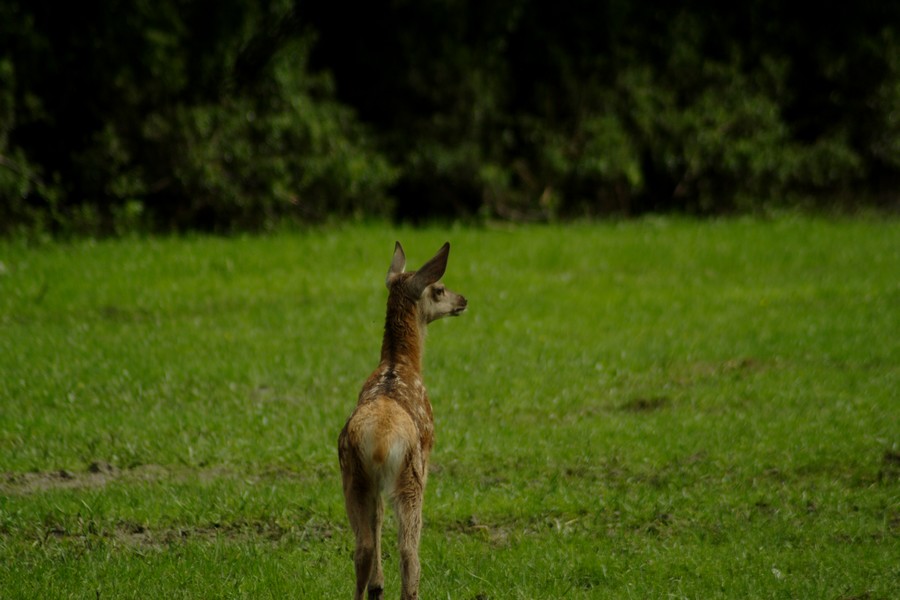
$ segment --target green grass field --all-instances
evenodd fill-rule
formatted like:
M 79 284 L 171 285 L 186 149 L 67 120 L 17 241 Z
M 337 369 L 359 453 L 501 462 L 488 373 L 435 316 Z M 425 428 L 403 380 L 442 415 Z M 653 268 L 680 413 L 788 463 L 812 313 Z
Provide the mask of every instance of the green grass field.
M 385 225 L 350 226 L 269 237 L 124 240 L 37 245 L 0 241 L 0 598 L 349 598 L 352 590 L 352 542 L 343 511 L 335 442 L 363 381 L 378 360 L 386 292 L 383 282 L 396 238 L 416 268 L 448 238 L 453 245 L 445 284 L 469 298 L 468 314 L 431 325 L 425 356 L 426 379 L 436 415 L 437 441 L 425 504 L 422 593 L 423 598 L 761 598 L 886 599 L 900 597 L 900 221 L 787 218 L 773 222 L 648 219 L 635 222 L 500 228 L 398 229 Z M 393 521 L 386 521 L 386 596 L 400 596 Z

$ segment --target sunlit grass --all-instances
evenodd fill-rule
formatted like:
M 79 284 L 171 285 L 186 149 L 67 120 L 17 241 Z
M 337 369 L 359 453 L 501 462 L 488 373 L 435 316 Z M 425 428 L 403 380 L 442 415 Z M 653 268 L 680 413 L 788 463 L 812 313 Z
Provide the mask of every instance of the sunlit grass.
M 789 219 L 767 223 L 749 220 L 711 222 L 652 219 L 635 222 L 499 229 L 405 229 L 368 225 L 262 238 L 150 239 L 0 247 L 0 587 L 4 597 L 347 597 L 352 586 L 351 541 L 342 510 L 335 441 L 364 378 L 377 362 L 386 292 L 383 283 L 394 239 L 402 239 L 412 268 L 431 256 L 446 238 L 453 243 L 445 284 L 470 299 L 466 316 L 432 325 L 426 347 L 426 379 L 437 419 L 437 441 L 425 507 L 422 595 L 441 598 L 892 597 L 900 593 L 900 425 L 897 408 L 900 385 L 900 226 L 894 221 Z M 399 594 L 395 549 L 385 544 L 388 597 Z

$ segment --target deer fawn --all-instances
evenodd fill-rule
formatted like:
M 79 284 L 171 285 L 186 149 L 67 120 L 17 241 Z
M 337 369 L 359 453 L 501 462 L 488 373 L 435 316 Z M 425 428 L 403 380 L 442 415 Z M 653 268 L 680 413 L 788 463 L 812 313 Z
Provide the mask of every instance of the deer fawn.
M 380 363 L 362 387 L 357 405 L 340 434 L 338 448 L 347 515 L 355 535 L 354 561 L 356 582 L 354 599 L 362 599 L 367 589 L 369 600 L 382 600 L 384 579 L 381 562 L 382 492 L 392 501 L 398 524 L 403 599 L 417 599 L 420 571 L 418 552 L 422 523 L 423 496 L 427 478 L 429 456 L 434 441 L 432 409 L 422 379 L 422 353 L 427 324 L 442 317 L 459 315 L 468 307 L 466 298 L 445 288 L 439 281 L 445 272 L 450 245 L 446 242 L 435 256 L 416 272 L 404 272 L 406 260 L 402 246 L 397 241 L 386 281 L 388 290 L 387 311 Z

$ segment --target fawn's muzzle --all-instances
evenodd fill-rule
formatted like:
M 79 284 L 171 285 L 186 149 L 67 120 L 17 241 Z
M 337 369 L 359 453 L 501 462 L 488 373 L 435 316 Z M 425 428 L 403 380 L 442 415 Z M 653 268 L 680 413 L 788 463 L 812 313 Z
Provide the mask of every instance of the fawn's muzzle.
M 451 316 L 458 316 L 464 312 L 467 308 L 467 302 L 466 297 L 460 296 L 456 306 L 451 313 Z

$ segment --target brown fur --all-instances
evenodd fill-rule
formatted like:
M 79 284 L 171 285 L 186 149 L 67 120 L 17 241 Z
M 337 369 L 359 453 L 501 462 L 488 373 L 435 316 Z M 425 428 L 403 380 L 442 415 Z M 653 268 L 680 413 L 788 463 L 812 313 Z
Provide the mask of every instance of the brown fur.
M 421 533 L 423 496 L 428 474 L 428 463 L 434 440 L 434 423 L 432 409 L 422 380 L 421 365 L 426 326 L 429 322 L 448 315 L 456 316 L 465 310 L 468 301 L 437 283 L 445 271 L 449 248 L 448 243 L 417 272 L 404 273 L 405 255 L 398 241 L 387 279 L 389 291 L 380 363 L 362 387 L 356 407 L 339 436 L 338 447 L 346 509 L 356 540 L 354 559 L 356 582 L 354 599 L 361 600 L 367 592 L 370 600 L 382 598 L 384 580 L 381 562 L 381 528 L 383 517 L 383 493 L 392 503 L 398 520 L 402 591 L 403 600 L 418 598 L 420 572 L 418 550 Z

